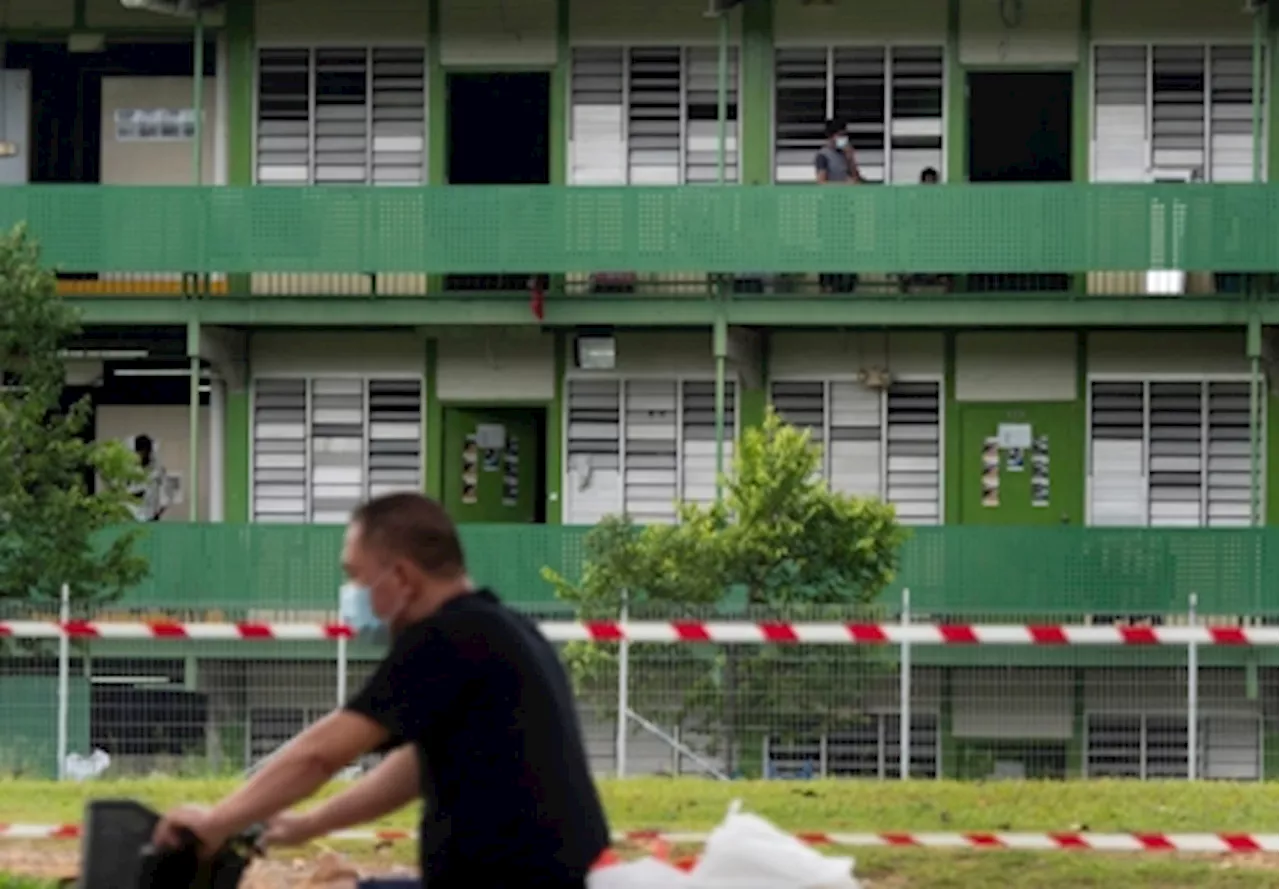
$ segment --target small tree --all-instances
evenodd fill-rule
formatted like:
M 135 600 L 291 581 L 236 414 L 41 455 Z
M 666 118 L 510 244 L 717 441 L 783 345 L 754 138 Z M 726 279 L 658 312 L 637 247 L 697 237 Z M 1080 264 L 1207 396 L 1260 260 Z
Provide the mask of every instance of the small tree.
M 41 267 L 37 244 L 20 227 L 0 237 L 0 607 L 15 601 L 50 603 L 58 598 L 61 585 L 67 583 L 76 601 L 108 601 L 145 578 L 147 563 L 133 551 L 140 530 L 124 528 L 107 540 L 99 539 L 99 531 L 132 522 L 130 486 L 142 477 L 135 457 L 118 442 L 91 442 L 82 437 L 91 413 L 87 397 L 65 410 L 62 401 L 66 373 L 60 349 L 80 331 L 75 312 L 57 297 L 55 275 Z M 99 479 L 92 494 L 86 486 L 86 473 L 91 471 Z
M 790 427 L 770 410 L 762 428 L 746 431 L 720 505 L 683 504 L 679 524 L 637 527 L 624 517 L 609 517 L 588 534 L 582 577 L 575 582 L 546 568 L 543 573 L 561 598 L 574 604 L 583 619 L 617 615 L 625 597 L 631 617 L 703 616 L 737 598 L 736 614 L 761 619 L 847 618 L 867 611 L 896 573 L 899 550 L 906 537 L 889 504 L 833 492 L 818 474 L 822 455 L 805 431 Z M 719 736 L 730 761 L 744 733 L 784 729 L 763 724 L 769 714 L 783 714 L 791 734 L 836 730 L 859 716 L 857 674 L 866 674 L 871 656 L 852 646 L 824 647 L 724 646 L 711 655 L 700 646 L 636 646 L 631 647 L 632 683 L 636 688 L 678 688 L 676 722 L 705 735 Z M 567 654 L 577 683 L 604 692 L 614 674 L 615 653 L 598 647 L 572 646 Z

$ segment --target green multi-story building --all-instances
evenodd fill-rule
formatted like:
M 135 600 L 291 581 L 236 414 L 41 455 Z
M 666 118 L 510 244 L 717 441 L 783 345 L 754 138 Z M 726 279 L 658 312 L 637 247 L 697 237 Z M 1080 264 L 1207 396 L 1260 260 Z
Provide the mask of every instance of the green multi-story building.
M 273 532 L 247 524 L 338 524 L 363 497 L 406 486 L 438 495 L 462 522 L 581 526 L 622 510 L 645 522 L 673 520 L 678 500 L 710 501 L 740 431 L 762 421 L 767 405 L 814 432 L 833 486 L 886 499 L 936 547 L 913 563 L 945 590 L 961 526 L 1053 526 L 1083 554 L 1111 539 L 1099 527 L 1240 528 L 1195 539 L 1199 576 L 1222 579 L 1267 617 L 1275 598 L 1249 566 L 1274 539 L 1276 512 L 1277 137 L 1275 4 L 1180 0 L 751 0 L 717 9 L 697 0 L 228 0 L 224 3 L 153 0 L 157 10 L 124 9 L 116 0 L 10 0 L 0 17 L 0 223 L 28 220 L 87 327 L 69 360 L 73 384 L 94 397 L 96 436 L 151 436 L 182 497 L 163 522 L 228 523 L 246 553 Z M 1169 586 L 1166 613 L 1184 610 L 1186 537 L 1125 537 L 1123 567 L 1089 569 L 1121 601 L 1134 585 Z M 812 185 L 827 119 L 845 123 L 863 183 L 851 188 Z M 213 557 L 155 559 L 155 601 L 173 603 Z M 1227 695 L 1246 737 L 1275 716 L 1252 679 Z M 1086 684 L 1063 681 L 1066 735 L 1085 747 L 1085 713 Z M 1015 576 L 994 595 L 1005 610 L 1017 597 Z M 520 548 L 493 544 L 495 554 L 541 562 Z M 918 184 L 931 168 L 943 184 Z

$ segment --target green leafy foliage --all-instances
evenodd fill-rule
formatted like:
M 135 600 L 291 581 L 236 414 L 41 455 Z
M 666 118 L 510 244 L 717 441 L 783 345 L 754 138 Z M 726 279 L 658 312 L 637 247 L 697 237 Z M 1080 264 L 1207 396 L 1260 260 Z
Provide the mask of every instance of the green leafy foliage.
M 62 584 L 68 584 L 74 601 L 108 601 L 146 577 L 147 563 L 133 551 L 140 530 L 127 529 L 104 540 L 100 531 L 131 522 L 129 487 L 142 477 L 135 456 L 117 442 L 89 442 L 84 435 L 92 412 L 87 398 L 64 408 L 65 368 L 60 350 L 80 331 L 75 313 L 57 297 L 54 274 L 41 267 L 38 247 L 21 227 L 0 237 L 0 443 L 0 601 L 56 602 Z M 89 473 L 98 479 L 91 493 L 85 481 Z
M 573 603 L 581 619 L 616 618 L 625 605 L 630 618 L 732 617 L 757 619 L 871 619 L 874 602 L 893 577 L 906 535 L 888 504 L 833 492 L 818 473 L 822 455 L 808 435 L 769 413 L 762 427 L 745 431 L 720 504 L 682 504 L 678 524 L 638 527 L 625 517 L 609 517 L 588 534 L 582 576 L 575 580 L 545 568 L 543 574 L 561 599 Z M 706 751 L 740 759 L 746 768 L 762 737 L 807 736 L 853 724 L 865 710 L 862 700 L 884 671 L 884 659 L 853 646 L 664 646 L 636 644 L 628 651 L 632 708 L 654 722 L 698 734 Z M 565 652 L 579 690 L 604 702 L 615 700 L 617 652 L 600 646 L 573 645 Z

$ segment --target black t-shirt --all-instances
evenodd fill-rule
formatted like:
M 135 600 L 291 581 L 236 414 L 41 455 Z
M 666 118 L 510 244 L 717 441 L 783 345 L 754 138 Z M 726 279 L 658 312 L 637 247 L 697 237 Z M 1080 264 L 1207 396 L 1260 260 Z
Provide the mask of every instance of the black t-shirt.
M 387 749 L 411 742 L 418 750 L 424 808 L 420 834 L 420 856 L 427 889 L 579 885 L 609 843 L 609 830 L 589 769 L 568 679 L 554 649 L 530 620 L 504 607 L 487 589 L 451 600 L 432 616 L 404 630 L 367 684 L 346 707 L 381 724 L 392 736 Z

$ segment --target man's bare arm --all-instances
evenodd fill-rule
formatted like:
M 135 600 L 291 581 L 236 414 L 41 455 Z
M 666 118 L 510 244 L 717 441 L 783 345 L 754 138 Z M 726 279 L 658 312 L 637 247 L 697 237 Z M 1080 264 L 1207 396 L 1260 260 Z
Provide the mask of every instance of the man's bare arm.
M 306 814 L 309 829 L 316 835 L 322 835 L 373 820 L 402 808 L 419 797 L 419 768 L 417 754 L 412 744 L 406 744 L 394 750 L 373 770 L 347 789 Z

